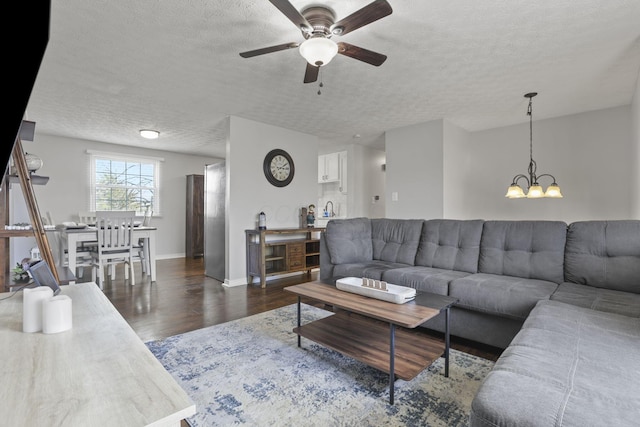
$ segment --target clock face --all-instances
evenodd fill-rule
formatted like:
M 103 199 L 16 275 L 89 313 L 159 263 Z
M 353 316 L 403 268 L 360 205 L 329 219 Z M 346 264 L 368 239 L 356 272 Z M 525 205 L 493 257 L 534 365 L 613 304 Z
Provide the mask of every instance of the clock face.
M 265 176 L 270 183 L 278 187 L 283 187 L 289 184 L 293 178 L 295 170 L 293 161 L 290 155 L 282 149 L 274 149 L 267 154 L 264 159 L 263 168 Z
M 291 171 L 291 167 L 289 162 L 285 156 L 281 155 L 276 155 L 271 161 L 270 170 L 273 177 L 279 181 L 285 181 L 289 176 Z

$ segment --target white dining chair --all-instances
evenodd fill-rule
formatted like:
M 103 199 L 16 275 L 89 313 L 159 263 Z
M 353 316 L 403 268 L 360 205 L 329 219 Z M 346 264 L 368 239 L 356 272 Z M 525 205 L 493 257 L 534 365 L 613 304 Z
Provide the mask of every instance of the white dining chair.
M 91 225 L 95 224 L 96 220 L 96 212 L 86 211 L 80 211 L 78 214 L 79 221 L 77 222 L 82 223 L 89 225 Z
M 134 261 L 140 261 L 143 273 L 147 275 L 150 271 L 149 261 L 145 255 L 145 253 L 147 242 L 146 244 L 147 238 L 140 238 L 134 245 Z M 147 210 L 145 212 L 141 226 L 146 227 L 150 225 L 151 219 L 153 215 L 153 211 Z
M 78 211 L 78 224 L 85 224 L 91 226 L 95 225 L 96 219 L 96 212 L 90 211 Z M 80 245 L 82 249 L 81 250 L 85 252 L 89 251 L 94 250 L 97 243 L 97 241 L 87 241 L 85 242 L 81 242 Z
M 131 285 L 135 285 L 134 258 L 134 243 L 132 239 L 135 215 L 135 211 L 96 211 L 97 244 L 92 254 L 93 259 L 92 280 L 97 282 L 101 289 L 104 289 L 104 271 L 105 267 L 115 266 L 118 264 L 125 264 L 125 280 L 130 279 Z
M 68 266 L 68 241 L 57 231 L 53 232 L 47 234 L 48 240 L 58 262 L 57 263 L 60 267 L 64 267 Z M 85 267 L 92 267 L 92 260 L 90 250 L 80 247 L 76 252 L 76 271 L 71 272 L 79 278 L 83 277 Z M 50 225 L 55 227 L 57 225 L 50 211 L 46 211 L 46 216 L 42 218 L 44 225 Z

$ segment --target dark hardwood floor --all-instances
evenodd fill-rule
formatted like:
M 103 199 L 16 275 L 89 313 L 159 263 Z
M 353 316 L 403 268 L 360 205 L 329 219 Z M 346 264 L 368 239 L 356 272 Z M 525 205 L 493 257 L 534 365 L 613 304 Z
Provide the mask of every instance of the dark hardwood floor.
M 121 267 L 117 270 L 116 280 L 105 280 L 104 293 L 143 341 L 150 341 L 237 319 L 292 304 L 297 301 L 297 296 L 283 290 L 284 287 L 317 279 L 317 273 L 312 273 L 311 278 L 304 274 L 269 281 L 265 289 L 257 285 L 234 287 L 225 287 L 218 281 L 204 275 L 204 262 L 202 258 L 191 259 L 179 258 L 180 259 L 158 260 L 157 265 L 157 281 L 151 285 L 148 276 L 142 276 L 139 266 L 136 266 L 136 286 L 131 286 L 124 281 L 124 274 Z M 496 361 L 500 354 L 501 350 L 452 337 L 452 347 L 465 352 Z M 86 273 L 80 281 L 89 281 L 91 273 Z

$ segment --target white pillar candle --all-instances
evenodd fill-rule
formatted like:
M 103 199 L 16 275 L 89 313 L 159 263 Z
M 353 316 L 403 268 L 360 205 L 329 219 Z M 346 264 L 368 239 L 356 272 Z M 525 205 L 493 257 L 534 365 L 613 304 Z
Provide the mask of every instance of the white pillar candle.
M 47 287 L 37 287 L 35 288 L 25 288 L 23 292 L 23 331 L 28 333 L 37 332 L 42 330 L 42 301 L 49 298 L 53 297 L 53 292 L 51 288 Z
M 42 301 L 42 331 L 46 334 L 52 334 L 70 330 L 72 327 L 72 301 L 70 297 L 66 295 L 57 295 Z

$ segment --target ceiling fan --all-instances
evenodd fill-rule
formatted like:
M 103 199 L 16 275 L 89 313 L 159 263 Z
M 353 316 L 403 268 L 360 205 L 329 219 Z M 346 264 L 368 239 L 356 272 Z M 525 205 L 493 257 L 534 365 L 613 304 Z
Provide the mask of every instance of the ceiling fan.
M 268 0 L 300 29 L 305 40 L 301 43 L 293 42 L 263 48 L 240 53 L 240 57 L 247 58 L 294 48 L 299 48 L 300 53 L 307 61 L 304 83 L 316 82 L 321 67 L 327 65 L 336 54 L 341 54 L 367 63 L 379 67 L 387 59 L 386 55 L 375 52 L 344 42 L 335 42 L 331 40 L 331 36 L 342 36 L 382 18 L 392 13 L 392 8 L 386 0 L 376 0 L 348 16 L 336 22 L 334 12 L 330 8 L 315 4 L 307 7 L 300 12 L 287 0 Z

